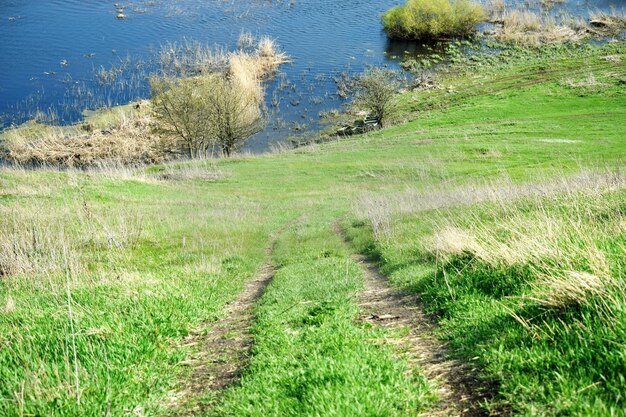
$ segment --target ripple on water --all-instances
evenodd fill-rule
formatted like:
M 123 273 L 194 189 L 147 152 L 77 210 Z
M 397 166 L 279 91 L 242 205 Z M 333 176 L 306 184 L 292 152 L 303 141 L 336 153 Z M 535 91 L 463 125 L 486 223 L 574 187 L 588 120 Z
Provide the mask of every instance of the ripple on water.
M 246 30 L 257 36 L 266 34 L 276 38 L 281 46 L 293 59 L 293 63 L 281 68 L 296 86 L 297 92 L 285 97 L 280 108 L 280 116 L 290 121 L 302 120 L 303 108 L 307 110 L 305 118 L 316 118 L 318 111 L 341 105 L 341 101 L 334 96 L 335 86 L 328 76 L 343 71 L 361 71 L 365 65 L 387 62 L 384 53 L 388 45 L 380 23 L 380 15 L 400 0 L 289 0 L 268 2 L 259 0 L 245 1 L 219 0 L 159 0 L 140 2 L 116 2 L 125 5 L 125 19 L 118 19 L 114 2 L 88 2 L 71 0 L 26 1 L 3 2 L 0 29 L 0 113 L 26 117 L 37 109 L 60 108 L 77 94 L 83 94 L 79 102 L 89 103 L 88 95 L 107 95 L 92 102 L 115 103 L 148 94 L 146 83 L 127 85 L 125 91 L 117 93 L 111 89 L 94 88 L 94 72 L 101 67 L 110 67 L 129 55 L 146 59 L 163 43 L 189 38 L 233 48 L 241 31 Z M 589 8 L 625 7 L 625 0 L 570 1 L 563 7 L 585 16 Z M 74 113 L 65 115 L 64 120 L 72 121 L 81 113 L 74 109 Z M 326 76 L 325 82 L 315 82 L 315 77 L 321 74 Z M 273 94 L 274 82 L 267 95 Z M 295 106 L 285 103 L 303 103 Z

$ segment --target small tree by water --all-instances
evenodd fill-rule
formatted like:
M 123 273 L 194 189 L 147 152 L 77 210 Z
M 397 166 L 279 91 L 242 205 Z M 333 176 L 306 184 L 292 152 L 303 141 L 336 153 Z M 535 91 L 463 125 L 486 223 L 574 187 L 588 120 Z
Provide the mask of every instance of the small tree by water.
M 213 74 L 208 76 L 181 78 L 183 79 L 163 78 L 152 78 L 151 83 L 155 116 L 159 122 L 159 130 L 162 134 L 174 138 L 177 146 L 190 158 L 207 157 L 219 152 L 224 156 L 229 156 L 241 147 L 250 136 L 262 130 L 264 122 L 257 93 L 246 88 L 236 81 L 228 78 L 221 74 Z
M 397 106 L 396 93 L 400 85 L 397 71 L 374 67 L 366 71 L 357 78 L 354 85 L 355 91 L 354 101 L 356 106 L 368 112 L 377 119 L 381 127 L 382 127 L 390 114 Z

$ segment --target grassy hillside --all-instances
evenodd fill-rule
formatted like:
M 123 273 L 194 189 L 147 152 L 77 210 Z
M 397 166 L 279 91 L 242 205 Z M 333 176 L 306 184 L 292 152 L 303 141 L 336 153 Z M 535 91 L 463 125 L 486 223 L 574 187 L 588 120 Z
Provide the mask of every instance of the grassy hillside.
M 438 405 L 434 386 L 398 347 L 403 333 L 358 322 L 355 296 L 363 286 L 361 272 L 349 255 L 353 249 L 376 256 L 395 286 L 419 294 L 440 325 L 438 335 L 449 343 L 455 356 L 472 363 L 497 394 L 487 406 L 527 415 L 623 415 L 626 384 L 624 293 L 624 159 L 626 155 L 626 47 L 622 41 L 601 47 L 566 47 L 513 51 L 498 58 L 477 58 L 440 76 L 438 90 L 405 93 L 400 116 L 408 122 L 365 136 L 275 154 L 125 170 L 87 172 L 3 169 L 0 176 L 0 415 L 159 415 L 189 412 L 211 415 L 411 415 Z M 221 397 L 190 385 L 189 357 L 200 347 L 183 343 L 186 336 L 207 333 L 265 261 L 273 265 L 277 274 L 258 304 L 253 354 L 241 380 Z M 332 224 L 339 218 L 355 244 L 349 249 L 333 231 Z M 279 236 L 269 253 L 272 232 Z

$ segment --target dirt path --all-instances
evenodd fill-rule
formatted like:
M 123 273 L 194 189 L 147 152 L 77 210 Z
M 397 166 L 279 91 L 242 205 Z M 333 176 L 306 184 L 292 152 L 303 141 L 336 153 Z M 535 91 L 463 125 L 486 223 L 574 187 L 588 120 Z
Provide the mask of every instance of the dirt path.
M 192 367 L 191 377 L 185 381 L 184 388 L 173 396 L 169 407 L 183 411 L 183 415 L 190 413 L 194 414 L 210 404 L 198 405 L 191 409 L 186 405 L 195 395 L 210 392 L 219 393 L 238 380 L 247 363 L 253 340 L 251 329 L 255 319 L 254 308 L 256 301 L 261 297 L 274 275 L 274 268 L 269 264 L 264 264 L 260 269 L 255 278 L 246 283 L 244 289 L 235 300 L 226 306 L 223 318 L 213 324 L 209 333 L 205 334 L 193 334 L 185 338 L 180 347 L 194 347 L 195 353 L 182 364 Z
M 480 406 L 481 401 L 488 396 L 481 387 L 470 368 L 459 362 L 449 358 L 447 347 L 433 336 L 433 323 L 422 310 L 419 299 L 416 295 L 407 295 L 401 294 L 392 289 L 386 277 L 379 272 L 377 265 L 361 255 L 352 255 L 353 260 L 362 268 L 365 288 L 359 296 L 359 304 L 361 311 L 361 320 L 370 321 L 384 327 L 406 327 L 410 331 L 402 340 L 403 348 L 406 348 L 410 366 L 418 366 L 426 378 L 436 386 L 440 401 L 437 407 L 422 415 L 437 417 L 450 417 L 454 416 L 473 417 L 489 415 Z M 345 236 L 337 225 L 334 230 L 345 240 Z
M 267 261 L 261 267 L 254 278 L 246 283 L 243 290 L 235 300 L 226 305 L 223 318 L 213 324 L 209 333 L 205 334 L 193 334 L 184 339 L 180 347 L 195 347 L 195 353 L 182 364 L 192 367 L 191 377 L 184 384 L 184 389 L 180 390 L 173 395 L 169 405 L 171 409 L 179 410 L 183 415 L 196 414 L 214 403 L 197 405 L 193 407 L 185 406 L 199 394 L 214 393 L 216 398 L 226 389 L 240 378 L 241 374 L 248 362 L 251 348 L 253 344 L 253 335 L 251 330 L 255 320 L 255 306 L 274 276 L 275 270 L 271 263 Z M 300 216 L 284 225 L 272 234 L 270 243 L 266 249 L 266 257 L 270 259 L 277 239 L 287 228 L 300 221 L 304 216 Z

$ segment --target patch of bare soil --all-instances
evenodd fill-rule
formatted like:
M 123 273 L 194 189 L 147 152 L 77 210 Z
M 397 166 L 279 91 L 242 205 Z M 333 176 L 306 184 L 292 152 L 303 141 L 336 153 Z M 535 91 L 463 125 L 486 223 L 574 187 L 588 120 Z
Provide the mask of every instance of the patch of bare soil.
M 377 265 L 361 255 L 353 255 L 354 261 L 363 269 L 365 289 L 358 298 L 361 313 L 360 320 L 376 323 L 381 326 L 393 328 L 408 328 L 408 333 L 401 341 L 403 351 L 406 351 L 410 368 L 418 367 L 427 379 L 433 383 L 436 388 L 440 401 L 435 408 L 426 412 L 423 416 L 442 417 L 474 417 L 490 415 L 480 406 L 483 401 L 492 396 L 492 390 L 477 379 L 472 369 L 466 365 L 450 358 L 447 346 L 433 336 L 434 323 L 432 319 L 426 315 L 420 305 L 419 296 L 402 294 L 392 289 L 386 277 L 379 272 Z M 336 230 L 345 240 L 345 236 L 337 226 Z

